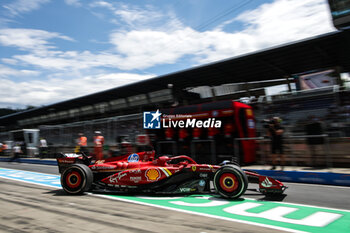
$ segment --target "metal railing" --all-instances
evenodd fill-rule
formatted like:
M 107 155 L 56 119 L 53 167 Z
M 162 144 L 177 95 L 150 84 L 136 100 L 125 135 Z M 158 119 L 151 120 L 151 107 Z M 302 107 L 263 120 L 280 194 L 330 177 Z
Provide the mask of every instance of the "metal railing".
M 305 139 L 303 140 L 310 138 L 321 138 L 325 139 L 323 143 L 315 144 L 316 145 L 323 145 L 326 159 L 326 163 L 327 167 L 333 167 L 332 158 L 330 152 L 329 135 L 327 134 L 323 134 L 319 135 L 308 135 L 294 136 L 290 136 L 286 139 Z M 295 161 L 294 160 L 293 165 L 295 165 Z M 292 152 L 294 151 L 292 150 L 291 150 Z
M 283 137 L 284 142 L 283 145 L 289 149 L 288 153 L 283 153 L 288 155 L 292 158 L 291 161 L 292 165 L 297 165 L 296 159 L 297 155 L 296 151 L 291 145 L 296 143 L 292 142 L 296 140 L 300 142 L 298 143 L 308 145 L 308 152 L 310 156 L 310 159 L 312 159 L 311 147 L 312 145 L 307 142 L 307 139 L 312 138 L 322 138 L 324 139 L 323 143 L 315 144 L 323 147 L 323 154 L 325 157 L 325 165 L 330 168 L 333 167 L 333 162 L 330 150 L 330 143 L 328 134 L 322 134 L 320 135 L 309 135 L 291 136 Z M 234 156 L 238 163 L 240 162 L 239 149 L 239 142 L 244 141 L 254 140 L 258 143 L 270 144 L 271 140 L 266 137 L 255 137 L 251 138 L 238 138 L 234 139 Z M 264 150 L 260 149 L 260 153 L 261 157 L 259 162 L 265 163 L 268 161 L 268 157 L 270 153 L 270 149 L 266 150 L 266 146 Z M 305 160 L 304 163 L 308 163 Z

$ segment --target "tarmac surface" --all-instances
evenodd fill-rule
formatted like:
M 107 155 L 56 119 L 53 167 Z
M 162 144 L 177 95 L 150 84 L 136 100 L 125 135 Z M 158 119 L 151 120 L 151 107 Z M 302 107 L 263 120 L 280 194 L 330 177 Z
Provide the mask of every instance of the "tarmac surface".
M 257 200 L 276 201 L 286 202 L 300 204 L 320 206 L 324 207 L 333 208 L 346 209 L 350 210 L 350 187 L 336 186 L 327 185 L 309 184 L 298 183 L 282 182 L 289 188 L 285 191 L 285 195 L 277 197 L 268 197 L 252 190 L 259 188 L 258 187 L 257 184 L 250 184 L 246 193 L 244 197 L 248 198 L 252 198 Z M 42 173 L 59 175 L 58 168 L 55 166 L 34 164 L 30 164 L 11 162 L 1 162 L 0 167 L 21 170 L 29 171 L 33 171 Z
M 62 189 L 53 188 L 20 182 L 0 178 L 0 232 L 101 232 L 162 232 L 199 232 L 234 232 L 257 233 L 273 233 L 282 231 L 273 229 L 201 216 L 179 212 L 148 206 L 112 200 L 105 199 L 90 195 L 74 196 L 66 195 Z
M 93 195 L 71 196 L 66 194 L 60 189 L 21 182 L 0 178 L 0 232 L 110 232 L 114 231 L 123 232 L 196 232 L 201 233 L 208 232 L 240 232 L 249 233 L 282 232 L 279 230 L 241 223 L 190 214 L 164 209 L 115 200 L 104 199 Z M 284 203 L 293 203 L 339 209 L 350 210 L 350 187 L 291 183 L 283 182 L 289 187 L 283 196 L 272 200 L 251 190 L 247 191 L 243 198 Z M 5 168 L 58 175 L 57 166 L 11 162 L 0 162 L 0 168 Z M 254 189 L 254 186 L 249 186 L 249 189 Z

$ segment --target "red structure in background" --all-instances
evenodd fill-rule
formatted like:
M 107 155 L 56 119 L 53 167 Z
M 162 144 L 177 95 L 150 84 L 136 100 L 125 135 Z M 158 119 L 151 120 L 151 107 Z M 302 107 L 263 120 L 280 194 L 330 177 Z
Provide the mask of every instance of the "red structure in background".
M 252 108 L 248 105 L 230 100 L 212 102 L 161 110 L 160 112 L 167 117 L 161 119 L 165 121 L 169 121 L 169 115 L 172 121 L 177 121 L 191 119 L 204 120 L 213 119 L 221 121 L 221 127 L 217 128 L 213 127 L 201 128 L 196 127 L 192 128 L 168 128 L 153 130 L 149 130 L 149 133 L 156 135 L 154 143 L 162 144 L 162 149 L 159 153 L 171 154 L 175 151 L 179 154 L 186 154 L 191 155 L 196 149 L 196 156 L 201 156 L 205 157 L 204 154 L 215 153 L 215 156 L 225 157 L 229 158 L 233 156 L 235 151 L 239 153 L 240 163 L 251 163 L 255 162 L 256 156 L 256 144 L 254 140 L 240 140 L 237 144 L 234 139 L 241 138 L 249 138 L 256 137 L 255 121 Z M 211 155 L 199 162 L 213 162 Z M 179 148 L 173 151 L 174 142 L 177 142 Z M 182 151 L 185 147 L 188 151 Z M 220 158 L 215 161 L 220 162 Z M 169 140 L 169 144 L 165 143 Z M 169 148 L 173 149 L 171 152 Z M 205 160 L 211 159 L 211 161 Z M 170 142 L 172 143 L 170 147 Z

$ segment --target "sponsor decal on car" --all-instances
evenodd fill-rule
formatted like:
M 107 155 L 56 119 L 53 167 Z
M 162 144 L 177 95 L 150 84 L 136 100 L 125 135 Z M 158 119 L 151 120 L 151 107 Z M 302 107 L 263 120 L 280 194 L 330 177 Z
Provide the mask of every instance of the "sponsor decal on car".
M 101 164 L 105 162 L 105 160 L 98 160 L 94 163 L 97 164 Z
M 205 165 L 208 167 L 199 167 L 198 170 L 200 171 L 211 172 L 215 172 L 219 169 L 213 167 L 212 165 Z
M 76 161 L 72 159 L 58 159 L 58 162 L 61 163 L 70 163 L 68 164 L 73 163 Z
M 128 171 L 130 172 L 128 173 L 136 174 L 140 174 L 141 172 L 141 170 L 139 169 L 133 169 Z
M 199 168 L 199 171 L 208 171 L 208 172 L 212 170 L 209 168 Z
M 184 192 L 184 193 L 188 192 L 195 191 L 195 189 L 187 188 L 180 188 L 180 190 L 179 188 L 180 192 Z
M 137 177 L 130 177 L 130 181 L 135 182 L 133 183 L 137 183 L 141 181 L 143 179 L 139 176 Z
M 127 175 L 127 173 L 117 173 L 119 174 L 110 177 L 109 182 L 112 183 L 118 183 L 118 180 L 119 182 L 121 178 Z
M 139 155 L 135 153 L 133 154 L 132 154 L 128 157 L 127 161 L 130 162 L 138 162 L 139 160 Z
M 170 172 L 167 168 L 163 167 L 164 168 L 161 167 L 160 169 L 162 170 L 164 174 L 168 177 L 172 175 L 171 170 Z
M 95 165 L 91 167 L 92 169 L 101 170 L 115 169 L 115 167 L 113 166 L 95 166 Z
M 267 188 L 272 187 L 273 184 L 272 183 L 268 178 L 267 176 L 265 179 L 261 184 L 263 187 Z
M 192 171 L 195 172 L 196 170 L 196 166 L 192 166 Z
M 156 181 L 160 178 L 161 174 L 159 170 L 156 168 L 149 168 L 151 169 L 147 169 L 145 173 L 145 175 L 148 181 Z
M 200 185 L 198 186 L 204 187 L 206 183 L 205 180 L 200 180 L 198 184 Z

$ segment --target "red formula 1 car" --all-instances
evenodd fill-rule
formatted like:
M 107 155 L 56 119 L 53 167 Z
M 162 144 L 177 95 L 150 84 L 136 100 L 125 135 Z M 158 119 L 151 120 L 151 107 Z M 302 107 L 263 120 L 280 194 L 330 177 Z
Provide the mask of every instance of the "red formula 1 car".
M 272 178 L 260 175 L 256 173 L 242 170 L 237 164 L 223 163 L 219 165 L 198 164 L 191 158 L 184 155 L 172 157 L 162 156 L 155 159 L 155 151 L 148 151 L 110 158 L 103 160 L 98 160 L 91 164 L 91 158 L 84 155 L 62 155 L 62 158 L 57 158 L 60 174 L 61 172 L 61 184 L 64 190 L 70 194 L 80 194 L 86 191 L 97 191 L 102 190 L 128 192 L 172 194 L 187 193 L 217 193 L 226 198 L 235 199 L 241 196 L 247 190 L 248 182 L 259 183 L 259 191 L 264 194 L 282 194 L 286 187 L 280 182 Z

